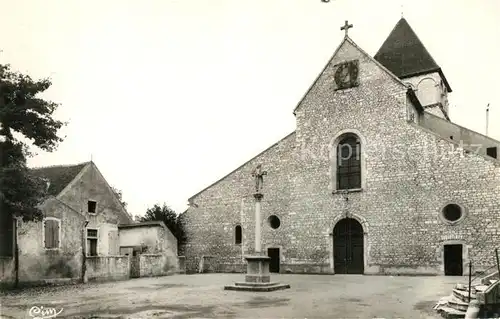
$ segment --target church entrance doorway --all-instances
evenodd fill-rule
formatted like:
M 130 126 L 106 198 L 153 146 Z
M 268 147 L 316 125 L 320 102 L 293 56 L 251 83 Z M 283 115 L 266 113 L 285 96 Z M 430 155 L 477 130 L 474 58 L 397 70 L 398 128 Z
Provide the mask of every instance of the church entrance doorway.
M 268 248 L 268 257 L 270 257 L 271 258 L 269 267 L 269 271 L 272 273 L 279 273 L 280 271 L 280 249 L 278 248 Z
M 356 220 L 352 218 L 344 218 L 336 224 L 333 231 L 334 267 L 335 274 L 364 274 L 364 233 L 361 224 Z
M 463 248 L 461 244 L 452 244 L 448 245 L 444 245 L 444 271 L 446 276 L 463 276 L 463 265 L 462 250 Z

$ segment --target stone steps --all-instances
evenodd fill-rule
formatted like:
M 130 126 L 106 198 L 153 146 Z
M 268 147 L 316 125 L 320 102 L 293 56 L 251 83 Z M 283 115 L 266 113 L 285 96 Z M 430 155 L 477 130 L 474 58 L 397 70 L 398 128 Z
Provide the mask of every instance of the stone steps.
M 477 293 L 478 292 L 483 292 L 490 286 L 488 285 L 478 285 L 474 287 Z
M 468 303 L 469 303 L 469 292 L 467 291 L 459 290 L 455 288 L 454 290 L 453 288 L 453 296 L 454 296 L 463 302 Z M 470 296 L 471 300 L 472 300 L 476 299 L 476 295 L 473 293 L 472 292 Z
M 469 292 L 468 285 L 458 283 L 454 288 L 451 295 L 441 298 L 438 302 L 434 308 L 442 317 L 447 318 L 465 318 L 465 315 L 469 306 Z M 476 284 L 471 287 L 471 292 L 470 301 L 477 300 L 476 293 L 481 293 L 488 289 L 491 284 L 495 283 L 498 279 L 493 279 L 487 277 L 482 280 L 480 284 Z
M 441 307 L 436 311 L 444 318 L 465 318 L 466 311 L 462 311 L 449 307 Z
M 469 305 L 469 303 L 468 302 L 464 302 L 454 296 L 450 296 L 448 301 L 448 305 L 457 310 L 463 311 L 466 312 Z
M 444 317 L 450 315 L 455 316 L 461 313 L 465 314 L 468 308 L 469 304 L 460 300 L 451 294 L 450 296 L 445 297 L 441 298 L 437 305 L 433 308 Z
M 286 289 L 290 288 L 290 285 L 276 282 L 264 283 L 254 283 L 242 282 L 238 282 L 233 285 L 225 286 L 223 290 L 245 291 L 264 292 L 269 292 L 273 291 Z

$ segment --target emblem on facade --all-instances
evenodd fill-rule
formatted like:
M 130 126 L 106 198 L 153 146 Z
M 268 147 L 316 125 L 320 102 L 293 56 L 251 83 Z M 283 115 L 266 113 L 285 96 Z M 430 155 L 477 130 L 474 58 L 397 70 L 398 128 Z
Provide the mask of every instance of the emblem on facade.
M 334 79 L 337 86 L 337 90 L 345 89 L 353 87 L 358 86 L 359 60 L 354 60 L 352 61 L 345 62 L 338 65 L 334 75 Z

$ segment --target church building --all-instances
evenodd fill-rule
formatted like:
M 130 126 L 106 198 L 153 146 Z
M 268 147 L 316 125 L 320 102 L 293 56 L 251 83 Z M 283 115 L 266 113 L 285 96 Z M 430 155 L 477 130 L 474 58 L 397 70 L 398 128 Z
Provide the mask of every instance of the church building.
M 500 243 L 500 161 L 498 157 L 499 141 L 453 123 L 448 104 L 448 95 L 452 93 L 450 82 L 405 19 L 401 18 L 374 56 L 370 56 L 348 36 L 349 24 L 342 27 L 346 35 L 324 68 L 293 111 L 296 119 L 296 130 L 210 186 L 189 198 L 189 207 L 183 216 L 188 239 L 185 248 L 187 271 L 243 272 L 246 268 L 245 256 L 254 253 L 255 181 L 251 174 L 259 164 L 264 171 L 261 208 L 262 252 L 271 258 L 270 271 L 284 273 L 467 275 L 469 261 L 473 260 L 474 272 L 495 264 L 494 250 Z

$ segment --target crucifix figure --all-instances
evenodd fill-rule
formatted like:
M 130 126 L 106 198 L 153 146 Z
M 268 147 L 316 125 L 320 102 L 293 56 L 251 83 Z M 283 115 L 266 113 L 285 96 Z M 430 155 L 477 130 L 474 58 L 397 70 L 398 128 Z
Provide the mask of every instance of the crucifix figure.
M 266 175 L 267 175 L 267 171 L 262 171 L 262 166 L 260 163 L 254 170 L 252 173 L 252 175 L 255 179 L 256 193 L 260 193 L 262 189 L 263 183 L 263 176 Z
M 352 24 L 348 24 L 348 20 L 345 20 L 345 22 L 344 27 L 343 25 L 340 29 L 345 31 L 345 35 L 347 38 L 348 34 L 348 29 L 353 27 L 353 25 Z

